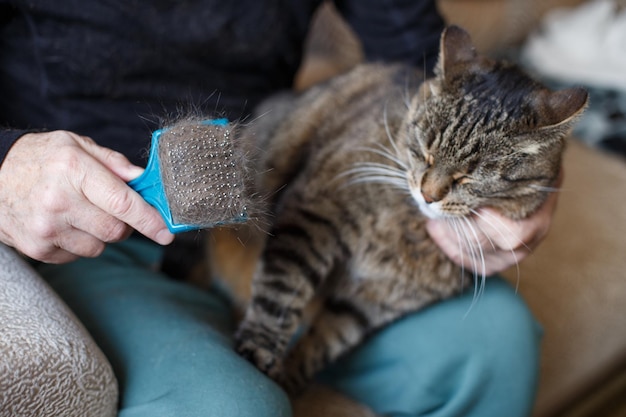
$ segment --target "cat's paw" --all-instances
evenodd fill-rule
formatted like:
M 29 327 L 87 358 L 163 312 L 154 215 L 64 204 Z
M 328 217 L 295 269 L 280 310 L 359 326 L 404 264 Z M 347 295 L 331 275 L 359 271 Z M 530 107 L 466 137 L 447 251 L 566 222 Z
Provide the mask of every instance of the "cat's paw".
M 242 335 L 239 331 L 235 338 L 235 349 L 239 355 L 246 359 L 258 368 L 259 370 L 267 375 L 274 380 L 279 381 L 283 376 L 283 372 L 282 361 L 274 351 L 269 348 L 258 343 L 252 335 L 246 334 Z
M 296 397 L 303 393 L 310 381 L 305 376 L 298 372 L 284 372 L 281 376 L 277 381 L 286 392 L 292 397 Z

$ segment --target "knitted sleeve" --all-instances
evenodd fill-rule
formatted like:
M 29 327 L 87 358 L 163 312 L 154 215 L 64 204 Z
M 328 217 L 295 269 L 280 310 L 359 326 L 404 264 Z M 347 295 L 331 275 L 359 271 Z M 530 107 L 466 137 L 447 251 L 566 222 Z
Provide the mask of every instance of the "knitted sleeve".
M 14 129 L 0 129 L 0 168 L 6 156 L 10 149 L 17 140 L 24 134 L 32 132 L 32 130 Z

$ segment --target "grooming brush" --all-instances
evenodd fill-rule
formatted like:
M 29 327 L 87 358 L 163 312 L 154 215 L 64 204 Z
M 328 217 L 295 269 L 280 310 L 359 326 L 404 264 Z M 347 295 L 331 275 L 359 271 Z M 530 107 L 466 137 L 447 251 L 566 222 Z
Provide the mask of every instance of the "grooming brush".
M 186 119 L 166 128 L 153 132 L 149 157 L 147 166 L 143 174 L 127 184 L 140 194 L 145 200 L 159 211 L 171 232 L 176 233 L 242 222 L 248 219 L 244 186 L 245 161 L 241 152 L 237 152 L 231 137 L 231 126 L 226 119 L 200 120 Z

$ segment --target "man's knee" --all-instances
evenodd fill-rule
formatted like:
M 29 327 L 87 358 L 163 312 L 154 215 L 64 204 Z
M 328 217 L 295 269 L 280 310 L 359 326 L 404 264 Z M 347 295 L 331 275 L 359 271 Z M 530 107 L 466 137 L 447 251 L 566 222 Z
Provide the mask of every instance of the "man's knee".
M 487 282 L 487 290 L 477 299 L 470 293 L 458 298 L 442 302 L 407 317 L 375 334 L 370 340 L 323 375 L 321 379 L 347 394 L 369 405 L 380 413 L 391 415 L 421 415 L 427 412 L 442 417 L 463 411 L 465 416 L 523 416 L 532 405 L 538 370 L 540 331 L 532 315 L 524 303 L 507 284 L 497 278 Z M 511 413 L 512 406 L 520 411 Z
M 199 375 L 195 376 L 196 382 L 189 378 L 184 384 L 176 383 L 168 388 L 164 386 L 163 394 L 145 403 L 123 404 L 118 417 L 170 417 L 179 416 L 194 417 L 217 416 L 248 417 L 291 417 L 291 407 L 288 397 L 281 389 L 255 370 L 248 372 L 240 372 L 229 374 L 207 375 L 203 378 Z

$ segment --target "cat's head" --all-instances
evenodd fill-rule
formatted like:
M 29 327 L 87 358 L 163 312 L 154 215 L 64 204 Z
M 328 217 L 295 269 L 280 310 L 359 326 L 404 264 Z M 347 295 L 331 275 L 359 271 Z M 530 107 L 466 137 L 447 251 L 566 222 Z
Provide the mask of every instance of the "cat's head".
M 530 78 L 514 65 L 492 60 L 477 54 L 468 34 L 460 28 L 451 26 L 442 34 L 440 55 L 435 77 L 424 82 L 413 100 L 410 113 L 404 125 L 401 142 L 407 153 L 409 171 L 408 180 L 411 193 L 428 217 L 466 216 L 474 209 L 487 206 L 496 208 L 511 218 L 523 218 L 539 207 L 559 174 L 565 138 L 577 116 L 583 111 L 587 101 L 587 92 L 581 88 L 572 88 L 554 92 Z

